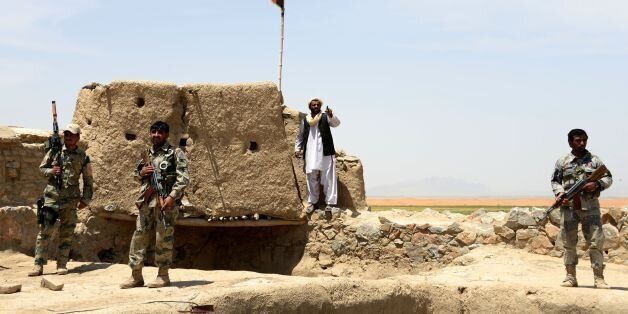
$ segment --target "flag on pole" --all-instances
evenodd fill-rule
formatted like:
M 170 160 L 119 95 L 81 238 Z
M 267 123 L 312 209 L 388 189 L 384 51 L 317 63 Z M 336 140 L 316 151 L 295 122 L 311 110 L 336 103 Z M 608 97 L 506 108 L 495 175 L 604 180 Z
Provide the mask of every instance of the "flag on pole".
M 285 11 L 284 2 L 284 0 L 271 0 L 272 2 L 281 8 L 282 12 Z

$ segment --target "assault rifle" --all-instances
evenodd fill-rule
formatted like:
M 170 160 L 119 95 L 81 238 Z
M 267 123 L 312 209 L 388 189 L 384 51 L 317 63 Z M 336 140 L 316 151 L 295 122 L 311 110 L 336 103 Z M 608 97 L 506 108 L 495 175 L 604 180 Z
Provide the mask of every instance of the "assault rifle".
M 603 165 L 598 168 L 586 178 L 580 180 L 575 184 L 567 191 L 560 196 L 544 213 L 540 218 L 536 218 L 537 224 L 545 220 L 550 214 L 554 209 L 560 207 L 565 200 L 570 200 L 577 195 L 583 190 L 585 185 L 590 182 L 595 182 L 603 177 L 608 171 L 605 165 Z
M 59 129 L 57 119 L 56 101 L 52 101 L 52 106 L 53 128 L 53 132 L 52 136 L 48 140 L 48 145 L 51 151 L 51 156 L 55 156 L 54 159 L 53 165 L 58 166 L 62 168 L 61 155 L 62 147 L 63 145 L 59 133 Z M 62 174 L 60 174 L 55 176 L 55 186 L 58 192 L 59 192 L 62 187 Z
M 158 180 L 156 171 L 153 171 L 151 174 L 149 186 L 145 192 L 144 197 L 144 202 L 148 203 L 153 195 L 153 194 L 157 194 L 157 204 L 160 209 L 159 218 L 165 228 L 169 227 L 165 218 L 164 208 L 163 210 L 166 196 Z M 152 165 L 156 170 L 157 168 L 151 162 L 147 151 L 145 150 L 142 154 L 143 165 Z

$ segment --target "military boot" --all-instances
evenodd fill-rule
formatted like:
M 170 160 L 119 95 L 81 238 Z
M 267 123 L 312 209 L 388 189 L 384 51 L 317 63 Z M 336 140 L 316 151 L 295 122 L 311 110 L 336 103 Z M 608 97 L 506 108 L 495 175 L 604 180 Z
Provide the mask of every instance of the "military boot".
M 563 287 L 578 287 L 578 285 L 576 277 L 576 266 L 574 265 L 567 265 L 565 266 L 566 270 L 566 276 L 561 285 Z
M 144 282 L 142 274 L 142 269 L 134 269 L 133 268 L 131 277 L 127 279 L 127 280 L 120 284 L 120 288 L 123 289 L 133 288 L 136 287 L 140 287 L 144 285 Z
M 59 264 L 58 262 L 57 267 L 57 275 L 66 275 L 68 272 L 66 265 L 67 264 Z
M 43 273 L 43 265 L 34 265 L 33 269 L 28 273 L 28 276 L 41 276 Z
M 164 268 L 160 267 L 156 279 L 148 284 L 147 286 L 150 288 L 158 288 L 168 286 L 170 285 L 170 282 L 168 272 L 168 268 Z
M 593 269 L 594 275 L 594 287 L 600 289 L 608 289 L 611 287 L 605 282 L 603 273 L 604 269 L 604 266 L 601 267 L 596 269 L 596 268 Z

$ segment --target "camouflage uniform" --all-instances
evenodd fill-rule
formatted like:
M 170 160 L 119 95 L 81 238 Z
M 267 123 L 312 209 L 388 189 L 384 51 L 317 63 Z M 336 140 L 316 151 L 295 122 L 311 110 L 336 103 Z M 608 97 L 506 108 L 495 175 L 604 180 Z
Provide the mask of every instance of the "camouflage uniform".
M 604 269 L 603 254 L 604 235 L 601 222 L 599 199 L 600 192 L 611 186 L 612 178 L 610 172 L 597 181 L 598 188 L 592 192 L 581 192 L 579 199 L 572 199 L 568 205 L 560 207 L 561 219 L 561 226 L 560 230 L 565 250 L 563 263 L 567 266 L 574 266 L 578 264 L 578 258 L 576 252 L 576 247 L 578 240 L 578 223 L 582 223 L 582 230 L 589 249 L 592 269 Z M 559 159 L 556 163 L 551 182 L 554 194 L 557 195 L 567 190 L 580 180 L 591 174 L 594 170 L 603 165 L 602 161 L 596 156 L 587 151 L 583 157 L 577 157 L 571 153 Z M 581 205 L 581 210 L 577 210 L 579 201 Z
M 133 270 L 142 269 L 146 256 L 146 252 L 151 240 L 155 237 L 155 263 L 161 268 L 169 268 L 172 263 L 172 252 L 174 240 L 174 228 L 184 190 L 189 182 L 188 168 L 185 153 L 180 148 L 176 148 L 166 143 L 155 151 L 152 147 L 149 152 L 150 160 L 154 167 L 159 182 L 165 194 L 170 196 L 176 200 L 174 207 L 168 211 L 164 211 L 166 227 L 160 219 L 160 209 L 157 203 L 157 195 L 153 194 L 148 203 L 144 201 L 144 193 L 150 186 L 150 176 L 142 178 L 139 173 L 144 165 L 140 160 L 134 173 L 135 177 L 142 183 L 136 204 L 139 210 L 136 225 L 136 229 L 132 237 L 129 256 L 129 265 Z
M 87 204 L 91 201 L 93 193 L 93 187 L 92 166 L 88 155 L 79 148 L 69 152 L 64 145 L 61 153 L 62 181 L 62 186 L 58 191 L 55 185 L 55 176 L 52 172 L 52 168 L 55 164 L 56 159 L 49 150 L 40 165 L 41 172 L 48 177 L 48 183 L 44 190 L 44 207 L 58 214 L 60 222 L 59 248 L 58 265 L 65 265 L 69 259 L 69 255 L 77 219 L 76 209 L 79 202 Z M 37 236 L 35 255 L 35 265 L 43 265 L 47 264 L 47 250 L 50 237 L 54 230 L 54 221 L 44 221 L 39 227 L 39 232 Z M 83 180 L 83 190 L 82 197 L 79 185 L 79 179 L 82 173 Z

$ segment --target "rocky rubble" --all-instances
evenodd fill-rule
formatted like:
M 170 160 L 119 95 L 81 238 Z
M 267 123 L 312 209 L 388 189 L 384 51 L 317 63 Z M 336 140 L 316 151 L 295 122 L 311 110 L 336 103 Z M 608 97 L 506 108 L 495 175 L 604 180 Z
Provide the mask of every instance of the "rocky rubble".
M 471 250 L 483 245 L 498 245 L 514 247 L 525 250 L 531 253 L 561 257 L 563 253 L 562 243 L 555 214 L 544 226 L 536 228 L 534 217 L 542 214 L 543 209 L 535 208 L 513 208 L 509 213 L 478 210 L 467 216 L 448 212 L 439 213 L 429 209 L 417 214 L 400 211 L 386 212 L 360 213 L 356 219 L 354 212 L 337 212 L 326 218 L 321 213 L 313 214 L 309 224 L 309 237 L 305 252 L 317 262 L 321 269 L 326 270 L 337 264 L 343 265 L 348 263 L 366 264 L 370 261 L 411 271 L 437 267 L 451 263 L 464 264 L 462 257 Z M 605 241 L 605 258 L 607 262 L 628 265 L 628 208 L 621 209 L 603 209 Z M 584 238 L 580 232 L 578 256 L 588 260 Z M 376 219 L 359 216 L 378 216 Z M 350 275 L 345 272 L 339 275 Z

